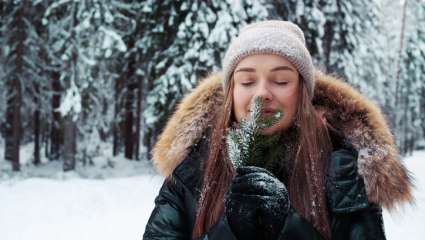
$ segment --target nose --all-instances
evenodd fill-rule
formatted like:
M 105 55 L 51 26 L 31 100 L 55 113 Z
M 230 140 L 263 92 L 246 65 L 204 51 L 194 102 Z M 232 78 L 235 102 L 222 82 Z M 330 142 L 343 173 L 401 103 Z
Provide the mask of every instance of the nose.
M 264 102 L 269 102 L 271 101 L 273 96 L 270 90 L 268 85 L 267 84 L 263 82 L 263 83 L 258 85 L 258 88 L 256 92 L 255 97 L 261 97 Z

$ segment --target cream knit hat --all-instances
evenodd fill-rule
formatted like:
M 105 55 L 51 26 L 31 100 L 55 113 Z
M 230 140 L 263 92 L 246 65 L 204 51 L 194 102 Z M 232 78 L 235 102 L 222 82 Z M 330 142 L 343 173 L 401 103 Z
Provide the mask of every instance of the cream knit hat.
M 308 90 L 311 99 L 314 93 L 314 68 L 311 56 L 306 47 L 304 35 L 301 29 L 296 25 L 287 21 L 273 20 L 269 20 L 246 25 L 240 32 L 239 36 L 233 39 L 227 51 L 223 60 L 223 88 L 229 84 L 230 78 L 238 63 L 244 58 L 250 55 L 261 54 L 275 54 L 283 57 L 293 64 L 301 75 Z

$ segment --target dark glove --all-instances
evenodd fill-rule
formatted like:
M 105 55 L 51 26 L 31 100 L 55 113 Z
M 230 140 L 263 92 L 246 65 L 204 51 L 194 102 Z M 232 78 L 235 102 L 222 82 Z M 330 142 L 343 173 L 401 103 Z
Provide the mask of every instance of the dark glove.
M 289 210 L 289 197 L 285 185 L 276 178 L 269 172 L 262 168 L 249 166 L 247 167 L 241 167 L 237 169 L 238 175 L 234 178 L 226 195 L 225 200 L 225 213 L 231 228 L 238 239 L 276 239 L 284 225 L 287 214 Z

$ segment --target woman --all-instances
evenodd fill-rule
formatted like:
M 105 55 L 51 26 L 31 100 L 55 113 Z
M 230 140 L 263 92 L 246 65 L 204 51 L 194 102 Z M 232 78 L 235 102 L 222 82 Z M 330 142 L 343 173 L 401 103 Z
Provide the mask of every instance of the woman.
M 164 130 L 153 151 L 153 159 L 158 169 L 167 177 L 155 201 L 155 206 L 145 230 L 144 239 L 385 239 L 382 218 L 381 207 L 392 208 L 397 204 L 412 201 L 410 176 L 398 159 L 396 148 L 392 136 L 380 111 L 375 105 L 342 81 L 314 70 L 311 57 L 306 47 L 303 33 L 296 25 L 283 21 L 265 21 L 246 26 L 229 46 L 223 61 L 223 73 L 206 78 L 195 90 L 184 99 Z M 264 107 L 261 116 L 266 117 L 282 109 L 284 116 L 272 126 L 259 130 L 264 139 L 259 159 L 254 166 L 243 166 L 236 168 L 228 158 L 229 150 L 225 140 L 230 128 L 249 116 L 252 102 L 256 98 L 262 99 Z

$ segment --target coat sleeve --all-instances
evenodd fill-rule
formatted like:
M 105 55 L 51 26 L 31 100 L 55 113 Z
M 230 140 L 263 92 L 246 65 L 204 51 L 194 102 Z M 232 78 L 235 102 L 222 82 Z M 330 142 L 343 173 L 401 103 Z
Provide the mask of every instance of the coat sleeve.
M 155 206 L 147 223 L 143 239 L 157 240 L 161 239 L 186 240 L 192 239 L 193 221 L 196 210 L 193 197 L 189 191 L 178 177 L 174 177 L 173 179 L 166 179 L 155 201 Z M 202 240 L 217 240 L 221 239 L 236 240 L 224 215 L 214 227 L 213 227 L 205 234 L 198 239 Z
M 284 227 L 278 239 L 281 240 L 293 239 L 300 240 L 322 240 L 324 239 L 319 232 L 315 229 L 311 223 L 304 219 L 292 208 L 291 208 L 286 220 Z
M 358 174 L 357 167 L 357 161 L 358 153 L 352 148 L 342 148 L 332 153 L 329 166 L 327 181 L 327 189 L 328 205 L 330 213 L 332 233 L 333 239 L 341 239 L 356 240 L 360 239 L 367 240 L 378 240 L 385 239 L 382 217 L 382 212 L 380 206 L 369 202 L 367 196 L 363 178 Z
M 184 187 L 173 179 L 166 179 L 158 195 L 155 200 L 155 206 L 147 223 L 143 237 L 143 239 L 155 240 L 164 239 L 173 239 L 177 240 L 190 239 L 190 230 L 187 221 L 187 217 L 186 210 L 184 206 Z

